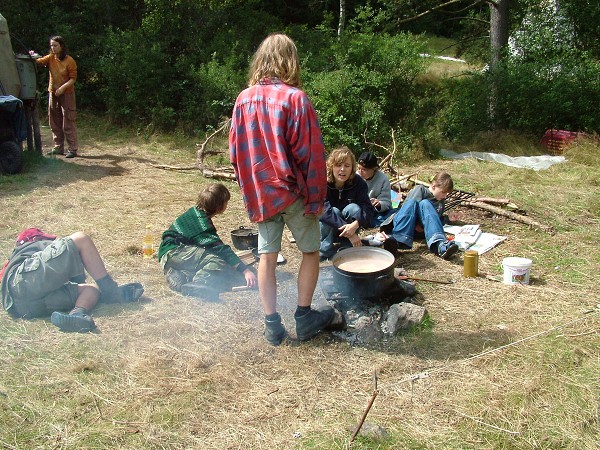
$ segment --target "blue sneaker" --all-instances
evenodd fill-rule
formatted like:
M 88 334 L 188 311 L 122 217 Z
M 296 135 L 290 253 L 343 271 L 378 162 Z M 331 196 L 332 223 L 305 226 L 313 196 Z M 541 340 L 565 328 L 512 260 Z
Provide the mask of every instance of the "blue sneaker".
M 438 256 L 439 256 L 445 260 L 449 260 L 458 252 L 459 248 L 457 244 L 454 241 L 446 240 L 441 243 L 438 246 L 437 252 Z

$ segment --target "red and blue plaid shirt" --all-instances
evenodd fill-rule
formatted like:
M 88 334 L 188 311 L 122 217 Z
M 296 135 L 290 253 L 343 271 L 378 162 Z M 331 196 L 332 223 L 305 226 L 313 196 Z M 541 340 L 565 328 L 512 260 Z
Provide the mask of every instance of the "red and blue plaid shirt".
M 322 137 L 315 110 L 305 93 L 301 90 L 274 79 L 264 81 L 246 89 L 239 94 L 234 107 L 229 138 L 230 156 L 250 220 L 254 222 L 261 222 L 280 212 L 300 198 L 304 200 L 306 214 L 320 214 L 327 191 L 325 152 Z

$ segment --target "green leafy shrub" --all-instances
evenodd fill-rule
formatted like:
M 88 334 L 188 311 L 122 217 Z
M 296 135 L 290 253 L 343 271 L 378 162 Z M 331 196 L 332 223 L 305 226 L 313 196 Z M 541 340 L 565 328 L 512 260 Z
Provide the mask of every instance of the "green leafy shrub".
M 326 146 L 330 147 L 344 144 L 356 149 L 364 146 L 364 140 L 389 142 L 391 129 L 411 111 L 413 99 L 412 95 L 418 75 L 424 71 L 425 63 L 419 56 L 420 44 L 416 38 L 406 35 L 397 36 L 353 34 L 333 43 L 332 50 L 334 70 L 323 72 L 308 71 L 306 78 L 307 91 L 314 103 L 320 120 Z
M 208 125 L 216 125 L 225 117 L 230 117 L 234 102 L 238 94 L 245 83 L 246 79 L 245 73 L 235 69 L 235 60 L 230 58 L 222 64 L 214 58 L 201 66 L 192 73 L 192 81 L 191 92 L 181 101 L 181 120 L 197 132 Z
M 600 81 L 598 76 L 600 65 L 584 55 L 574 52 L 559 61 L 555 58 L 544 61 L 509 61 L 506 72 L 500 77 L 501 95 L 504 99 L 503 112 L 507 126 L 520 130 L 542 132 L 550 127 L 578 131 L 600 131 L 600 117 L 597 113 L 597 106 L 600 102 Z
M 434 117 L 434 124 L 442 137 L 451 141 L 458 141 L 473 133 L 489 129 L 491 125 L 488 116 L 488 108 L 490 87 L 488 77 L 481 73 L 475 73 L 459 78 L 442 79 L 438 93 L 437 91 L 439 111 Z

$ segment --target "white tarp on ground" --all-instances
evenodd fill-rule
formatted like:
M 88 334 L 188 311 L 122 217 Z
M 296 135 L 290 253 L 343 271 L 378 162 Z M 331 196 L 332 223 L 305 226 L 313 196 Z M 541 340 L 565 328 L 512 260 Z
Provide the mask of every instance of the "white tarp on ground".
M 474 158 L 486 161 L 494 161 L 508 166 L 520 168 L 526 168 L 536 170 L 541 170 L 546 169 L 555 164 L 565 162 L 566 160 L 564 156 L 558 156 L 546 155 L 526 157 L 526 156 L 513 157 L 502 154 L 479 152 L 473 152 L 459 153 L 449 150 L 441 149 L 439 153 L 443 157 L 451 159 L 459 159 Z

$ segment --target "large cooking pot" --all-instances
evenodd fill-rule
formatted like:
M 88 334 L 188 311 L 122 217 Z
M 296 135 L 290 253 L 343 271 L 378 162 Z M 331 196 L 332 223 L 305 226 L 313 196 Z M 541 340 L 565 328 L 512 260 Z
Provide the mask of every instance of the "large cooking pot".
M 241 250 L 256 249 L 258 246 L 258 230 L 241 226 L 238 229 L 231 231 L 231 236 L 232 242 L 236 249 Z
M 379 297 L 394 284 L 394 271 L 395 259 L 393 255 L 386 250 L 373 247 L 363 246 L 361 247 L 354 247 L 342 250 L 335 254 L 332 259 L 333 270 L 333 280 L 337 289 L 344 294 L 352 297 L 369 298 L 375 298 Z

